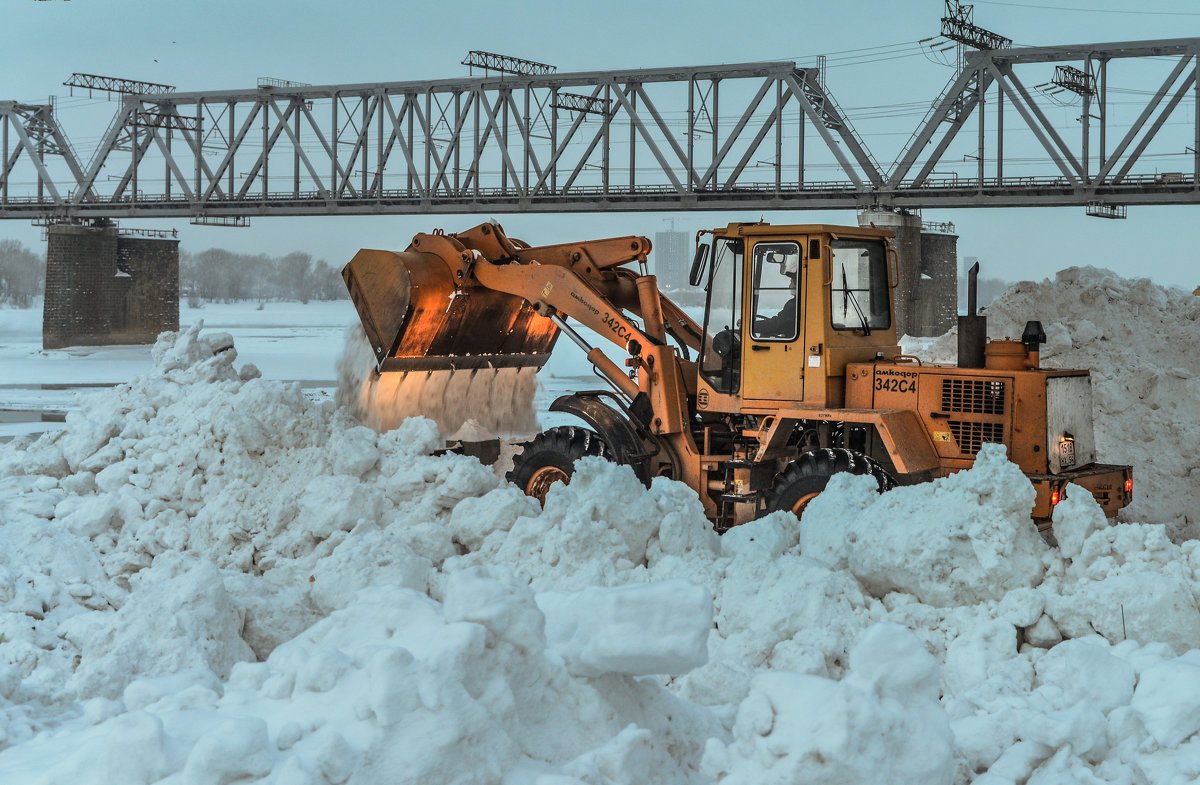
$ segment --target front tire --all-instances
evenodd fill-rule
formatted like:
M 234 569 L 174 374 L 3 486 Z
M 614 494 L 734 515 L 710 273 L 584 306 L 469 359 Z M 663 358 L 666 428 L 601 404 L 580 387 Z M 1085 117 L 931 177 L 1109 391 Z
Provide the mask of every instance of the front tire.
M 547 494 L 556 483 L 568 484 L 575 471 L 575 462 L 582 457 L 599 457 L 615 462 L 615 457 L 609 445 L 595 432 L 585 428 L 570 426 L 559 426 L 536 435 L 533 440 L 525 444 L 523 452 L 515 456 L 513 469 L 506 474 L 506 479 L 516 485 L 527 495 L 537 499 L 544 507 Z
M 875 478 L 880 493 L 890 490 L 896 483 L 892 475 L 873 459 L 855 451 L 839 448 L 827 448 L 803 454 L 777 474 L 766 498 L 766 513 L 784 510 L 791 512 L 800 518 L 808 504 L 825 489 L 829 481 L 835 474 L 846 472 L 857 475 L 869 475 Z

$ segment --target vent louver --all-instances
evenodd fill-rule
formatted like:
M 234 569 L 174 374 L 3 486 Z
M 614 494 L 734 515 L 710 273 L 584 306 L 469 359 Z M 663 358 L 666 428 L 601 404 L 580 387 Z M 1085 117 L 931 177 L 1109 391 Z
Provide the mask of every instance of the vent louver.
M 1001 415 L 1005 412 L 1006 383 L 1002 381 L 967 379 L 956 379 L 946 378 L 942 384 L 942 410 L 946 412 L 956 412 L 978 414 Z
M 962 453 L 974 455 L 979 452 L 983 443 L 1003 443 L 1004 428 L 1003 423 L 957 421 L 951 420 L 947 423 Z

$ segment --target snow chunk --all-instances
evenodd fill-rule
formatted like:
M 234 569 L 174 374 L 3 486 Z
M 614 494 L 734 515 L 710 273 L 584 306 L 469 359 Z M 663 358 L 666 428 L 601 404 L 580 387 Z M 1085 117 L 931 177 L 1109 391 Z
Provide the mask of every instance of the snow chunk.
M 707 639 L 712 626 L 713 613 L 712 598 L 707 589 L 684 580 L 672 580 L 653 584 L 638 584 L 612 588 L 592 588 L 577 592 L 549 592 L 538 595 L 537 602 L 546 617 L 546 633 L 550 647 L 564 657 L 572 674 L 595 675 L 610 672 L 636 676 L 659 674 L 680 675 L 707 662 Z
M 72 686 L 82 694 L 116 698 L 134 677 L 164 675 L 191 667 L 203 667 L 224 678 L 235 662 L 254 659 L 253 653 L 240 636 L 243 618 L 223 586 L 220 574 L 211 563 L 196 558 L 167 553 L 133 582 L 136 589 L 118 612 L 98 612 L 76 617 L 60 627 L 62 634 L 78 646 L 83 658 L 72 680 Z
M 721 539 L 722 556 L 768 560 L 779 556 L 797 544 L 800 525 L 795 516 L 785 512 L 779 512 L 736 527 L 725 533 Z
M 1063 642 L 1052 648 L 1036 662 L 1037 683 L 1044 688 L 1051 687 L 1058 697 L 1054 701 L 1065 708 L 1084 702 L 1106 714 L 1119 707 L 1128 705 L 1134 693 L 1135 671 L 1130 665 L 1110 652 L 1107 641 L 1093 636 Z
M 1057 543 L 1060 555 L 1066 558 L 1075 559 L 1082 554 L 1084 541 L 1093 533 L 1107 528 L 1109 524 L 1102 509 L 1089 491 L 1072 483 L 1068 484 L 1065 495 L 1054 509 L 1052 529 Z
M 1047 549 L 1029 516 L 1035 494 L 1030 483 L 1016 466 L 1006 460 L 1002 445 L 985 444 L 972 468 L 933 482 L 931 486 L 901 487 L 883 495 L 853 520 L 846 534 L 849 568 L 876 598 L 894 590 L 912 594 L 925 603 L 938 606 L 974 603 L 1001 598 L 1012 589 L 1037 586 L 1042 579 Z
M 832 567 L 843 569 L 847 567 L 848 533 L 854 525 L 878 499 L 878 485 L 874 477 L 843 472 L 831 478 L 824 492 L 811 502 L 805 511 L 800 530 L 799 543 L 801 550 L 806 556 L 823 561 Z
M 704 772 L 722 785 L 749 785 L 762 782 L 919 783 L 923 785 L 948 784 L 953 780 L 953 739 L 948 720 L 937 703 L 937 664 L 911 632 L 887 623 L 870 629 L 852 651 L 850 674 L 841 682 L 805 675 L 769 671 L 755 678 L 749 695 L 739 706 L 731 745 L 711 740 L 704 759 Z
M 1133 696 L 1131 706 L 1140 717 L 1147 730 L 1160 746 L 1170 748 L 1176 747 L 1200 729 L 1200 652 L 1194 650 L 1177 659 L 1152 666 L 1142 673 Z

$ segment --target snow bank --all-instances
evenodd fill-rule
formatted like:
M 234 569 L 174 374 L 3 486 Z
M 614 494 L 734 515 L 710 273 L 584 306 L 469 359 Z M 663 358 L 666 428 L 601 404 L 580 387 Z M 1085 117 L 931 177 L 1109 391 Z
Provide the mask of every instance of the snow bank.
M 555 486 L 544 510 L 469 457 L 430 454 L 441 443 L 435 423 L 415 417 L 383 435 L 358 424 L 346 411 L 240 367 L 229 338 L 194 329 L 159 339 L 152 372 L 128 385 L 90 396 L 61 432 L 0 446 L 0 783 L 377 783 L 390 781 L 509 783 L 978 782 L 1165 782 L 1200 771 L 1200 554 L 1194 541 L 1175 544 L 1162 524 L 1108 523 L 1086 493 L 1070 493 L 1054 514 L 1059 550 L 1046 547 L 1027 518 L 1032 489 L 999 450 L 986 450 L 970 472 L 879 496 L 861 478 L 840 477 L 809 507 L 803 524 L 777 513 L 717 538 L 690 489 L 661 477 L 646 489 L 627 468 L 585 459 L 570 486 Z

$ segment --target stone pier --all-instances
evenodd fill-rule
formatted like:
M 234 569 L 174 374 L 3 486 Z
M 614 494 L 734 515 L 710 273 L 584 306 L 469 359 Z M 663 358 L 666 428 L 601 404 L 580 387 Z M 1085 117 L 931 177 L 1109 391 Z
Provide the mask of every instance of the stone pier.
M 50 349 L 82 345 L 133 344 L 153 343 L 160 332 L 179 330 L 179 247 L 176 239 L 125 233 L 110 225 L 57 224 L 47 227 L 47 261 L 43 324 L 43 348 Z

